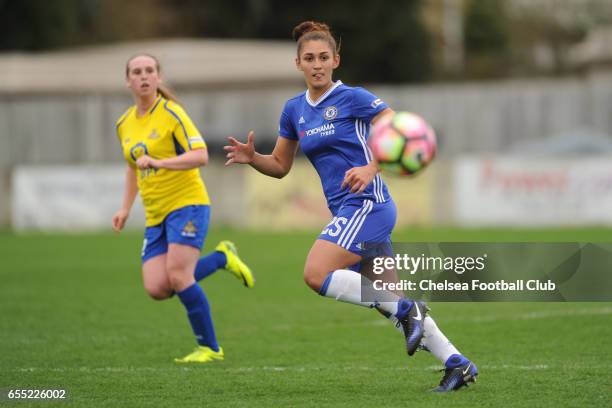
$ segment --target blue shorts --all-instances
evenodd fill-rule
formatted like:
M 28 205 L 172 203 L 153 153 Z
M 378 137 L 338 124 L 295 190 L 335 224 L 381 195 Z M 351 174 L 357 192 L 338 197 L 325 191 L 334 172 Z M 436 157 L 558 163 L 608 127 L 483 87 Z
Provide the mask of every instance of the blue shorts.
M 390 236 L 396 222 L 397 215 L 395 203 L 391 200 L 380 204 L 367 199 L 362 201 L 355 201 L 344 204 L 323 231 L 318 238 L 335 243 L 349 251 L 365 258 L 376 256 L 372 251 L 379 250 L 382 244 L 388 251 L 391 241 Z
M 145 229 L 144 239 L 141 257 L 143 263 L 151 258 L 161 254 L 167 253 L 169 243 L 188 245 L 201 250 L 207 233 L 210 216 L 210 207 L 207 205 L 192 205 L 177 209 L 166 216 L 162 223 Z

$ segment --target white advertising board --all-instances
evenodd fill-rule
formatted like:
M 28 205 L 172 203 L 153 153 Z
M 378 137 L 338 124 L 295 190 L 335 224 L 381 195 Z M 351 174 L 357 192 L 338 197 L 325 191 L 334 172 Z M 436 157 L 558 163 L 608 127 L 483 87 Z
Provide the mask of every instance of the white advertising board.
M 515 226 L 551 226 L 612 225 L 612 157 L 582 158 L 535 158 L 500 157 L 482 158 L 464 157 L 455 161 L 454 186 L 455 218 L 458 224 L 465 226 L 489 226 L 494 225 Z
M 12 225 L 17 230 L 37 229 L 42 230 L 111 229 L 111 217 L 121 206 L 123 194 L 125 165 L 90 166 L 36 166 L 18 167 L 14 170 L 12 180 Z M 127 227 L 143 228 L 145 221 L 144 212 L 138 195 L 136 199 L 128 221 Z

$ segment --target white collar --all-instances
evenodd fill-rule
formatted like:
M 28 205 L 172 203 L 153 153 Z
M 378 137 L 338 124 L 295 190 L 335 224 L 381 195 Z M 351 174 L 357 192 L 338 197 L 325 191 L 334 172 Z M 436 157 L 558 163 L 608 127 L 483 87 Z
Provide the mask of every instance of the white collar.
M 318 98 L 316 102 L 313 102 L 310 98 L 308 93 L 307 89 L 305 93 L 306 100 L 311 107 L 315 107 L 328 97 L 331 93 L 335 89 L 339 86 L 342 85 L 342 81 L 339 80 L 334 83 L 332 87 L 331 87 L 322 95 Z

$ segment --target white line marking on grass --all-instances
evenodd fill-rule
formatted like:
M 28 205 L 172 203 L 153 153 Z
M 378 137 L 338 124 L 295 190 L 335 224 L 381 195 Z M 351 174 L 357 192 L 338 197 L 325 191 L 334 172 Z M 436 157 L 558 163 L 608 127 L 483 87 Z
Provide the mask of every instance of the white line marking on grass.
M 554 317 L 588 316 L 605 315 L 612 314 L 612 307 L 605 307 L 603 308 L 594 308 L 570 310 L 565 311 L 561 310 L 545 311 L 537 311 L 507 316 L 480 316 L 470 317 L 463 319 L 455 319 L 458 320 L 462 320 L 480 323 L 481 322 L 485 322 L 505 320 L 529 320 L 544 319 Z
M 604 307 L 602 308 L 591 308 L 571 310 L 565 311 L 561 310 L 545 311 L 537 311 L 513 315 L 465 316 L 459 316 L 445 317 L 439 321 L 448 322 L 467 322 L 480 323 L 506 321 L 545 319 L 555 317 L 588 316 L 593 316 L 608 315 L 612 314 L 612 307 Z M 345 323 L 337 322 L 321 323 L 316 325 L 316 327 L 286 324 L 272 326 L 270 330 L 277 331 L 304 330 L 338 327 L 382 326 L 391 326 L 390 320 L 382 318 L 357 322 Z
M 479 370 L 528 370 L 526 371 L 535 370 L 544 370 L 551 369 L 550 365 L 545 364 L 525 365 L 509 365 L 505 364 L 501 365 L 488 365 L 478 364 L 477 366 Z M 442 370 L 444 368 L 439 365 L 428 366 L 425 370 L 428 371 Z
M 601 308 L 594 308 L 580 309 L 565 311 L 560 310 L 546 311 L 537 311 L 513 315 L 498 315 L 482 316 L 446 317 L 440 320 L 447 322 L 463 321 L 479 323 L 486 322 L 492 322 L 514 320 L 529 320 L 544 319 L 554 317 L 588 316 L 608 315 L 612 314 L 612 307 L 605 307 Z M 391 324 L 385 319 L 380 319 L 374 321 L 364 322 L 364 324 L 378 326 L 385 326 Z

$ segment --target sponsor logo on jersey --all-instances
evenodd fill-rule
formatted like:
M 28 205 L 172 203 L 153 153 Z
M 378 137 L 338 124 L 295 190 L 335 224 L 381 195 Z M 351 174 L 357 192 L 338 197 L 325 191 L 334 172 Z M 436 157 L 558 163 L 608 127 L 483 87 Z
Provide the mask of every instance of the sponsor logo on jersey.
M 148 135 L 148 139 L 155 139 L 159 138 L 160 135 L 156 132 L 156 129 L 153 129 L 151 133 Z
M 375 99 L 371 104 L 371 107 L 374 108 L 378 107 L 379 105 L 383 104 L 383 101 L 379 98 Z
M 304 124 L 305 122 L 305 120 L 303 116 L 301 116 L 298 122 L 298 124 Z
M 192 221 L 189 221 L 185 226 L 181 234 L 182 236 L 190 238 L 195 238 L 197 230 L 194 225 Z
M 325 109 L 324 114 L 324 118 L 327 120 L 332 120 L 336 117 L 338 113 L 338 109 L 334 106 L 330 106 L 326 108 Z
M 333 135 L 335 132 L 335 128 L 333 124 L 334 123 L 328 123 L 323 125 L 316 128 L 310 129 L 303 131 L 300 132 L 300 137 L 310 136 L 315 135 L 326 136 Z

